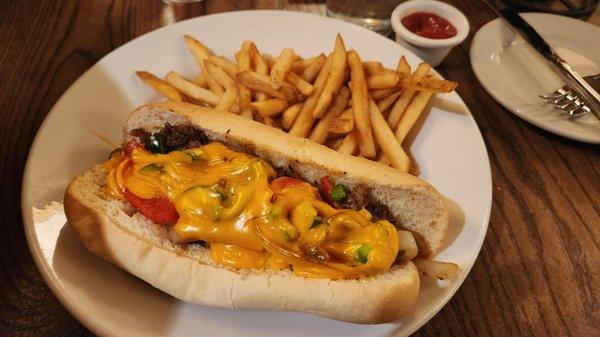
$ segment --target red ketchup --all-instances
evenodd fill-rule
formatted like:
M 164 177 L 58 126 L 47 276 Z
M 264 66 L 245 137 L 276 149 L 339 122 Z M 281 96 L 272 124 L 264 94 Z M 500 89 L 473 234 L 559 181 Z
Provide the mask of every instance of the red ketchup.
M 440 16 L 433 13 L 423 12 L 417 12 L 404 17 L 401 19 L 402 25 L 410 31 L 425 38 L 436 39 L 445 39 L 453 37 L 457 35 L 457 29 L 447 20 Z

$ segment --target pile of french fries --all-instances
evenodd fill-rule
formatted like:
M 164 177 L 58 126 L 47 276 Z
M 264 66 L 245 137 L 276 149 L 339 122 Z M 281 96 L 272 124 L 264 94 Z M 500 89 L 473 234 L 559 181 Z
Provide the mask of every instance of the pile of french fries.
M 439 79 L 429 73 L 432 67 L 424 61 L 413 71 L 404 56 L 400 57 L 396 69 L 385 68 L 379 61 L 362 61 L 357 51 L 347 49 L 341 36 L 337 35 L 333 51 L 329 55 L 321 54 L 306 58 L 299 57 L 292 48 L 284 48 L 277 58 L 261 53 L 253 41 L 243 41 L 241 48 L 235 55 L 236 62 L 214 54 L 198 40 L 186 35 L 184 41 L 197 63 L 200 73 L 195 79 L 188 79 L 173 71 L 169 72 L 164 80 L 146 71 L 136 72 L 140 79 L 170 100 L 188 102 L 238 114 L 243 116 L 283 130 L 295 136 L 308 138 L 345 154 L 361 156 L 393 167 L 401 171 L 418 175 L 418 168 L 401 145 L 435 92 L 450 92 L 456 88 L 458 83 Z

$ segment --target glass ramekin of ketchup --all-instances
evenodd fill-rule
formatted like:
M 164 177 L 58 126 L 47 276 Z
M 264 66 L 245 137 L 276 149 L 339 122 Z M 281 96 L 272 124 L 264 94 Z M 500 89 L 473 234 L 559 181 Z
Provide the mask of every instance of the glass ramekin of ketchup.
M 469 23 L 464 14 L 454 7 L 443 2 L 432 0 L 412 0 L 401 3 L 392 13 L 391 20 L 392 26 L 396 34 L 396 41 L 435 67 L 440 64 L 452 48 L 464 41 L 469 31 Z

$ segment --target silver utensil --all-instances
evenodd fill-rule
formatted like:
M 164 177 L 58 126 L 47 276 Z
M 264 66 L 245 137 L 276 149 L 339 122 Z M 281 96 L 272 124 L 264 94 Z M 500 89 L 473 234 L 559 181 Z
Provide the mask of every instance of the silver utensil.
M 547 60 L 551 69 L 564 79 L 572 93 L 570 101 L 577 106 L 577 98 L 581 107 L 586 106 L 600 121 L 600 94 L 595 90 L 557 54 L 547 43 L 517 12 L 501 1 L 495 0 L 485 0 L 486 4 L 499 15 L 512 30 L 519 35 Z
M 580 97 L 571 90 L 567 85 L 549 94 L 539 95 L 540 98 L 544 99 L 546 103 L 553 105 L 556 109 L 561 110 L 574 118 L 579 118 L 588 114 L 591 110 L 580 98 Z M 593 89 L 600 90 L 600 74 L 588 76 L 583 78 Z

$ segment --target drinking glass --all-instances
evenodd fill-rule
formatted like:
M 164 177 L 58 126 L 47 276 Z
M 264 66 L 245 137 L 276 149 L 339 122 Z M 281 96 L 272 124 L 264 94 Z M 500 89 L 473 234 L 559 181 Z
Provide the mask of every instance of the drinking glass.
M 385 35 L 391 34 L 391 28 L 390 17 L 393 10 L 402 0 L 327 0 L 326 5 L 326 12 L 329 17 L 337 18 L 359 25 Z

